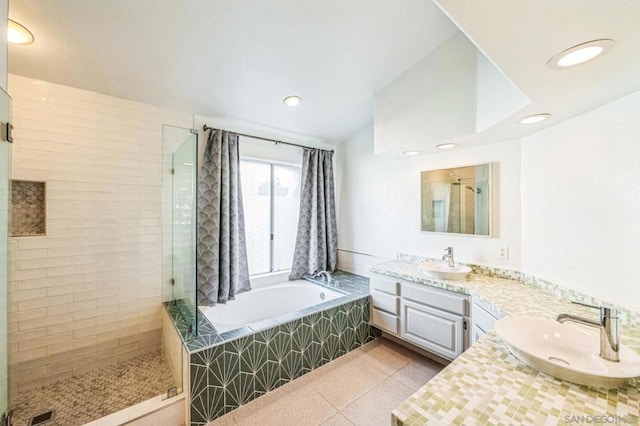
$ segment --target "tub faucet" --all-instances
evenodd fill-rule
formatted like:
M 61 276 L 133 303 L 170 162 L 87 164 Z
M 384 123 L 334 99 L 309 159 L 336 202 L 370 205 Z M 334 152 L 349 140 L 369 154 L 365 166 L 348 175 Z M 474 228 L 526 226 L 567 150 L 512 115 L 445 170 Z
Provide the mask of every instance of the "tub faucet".
M 447 247 L 445 250 L 446 254 L 442 257 L 442 260 L 446 260 L 449 267 L 454 267 L 454 251 L 453 247 Z
M 561 314 L 557 316 L 556 320 L 561 323 L 569 321 L 593 327 L 598 328 L 600 332 L 600 357 L 608 361 L 615 362 L 619 362 L 619 350 L 620 338 L 618 330 L 619 322 L 618 312 L 615 308 L 591 306 L 577 302 L 571 302 L 573 303 L 593 308 L 600 309 L 600 322 L 569 314 Z
M 319 272 L 315 273 L 313 277 L 316 278 L 324 276 L 326 280 L 327 284 L 331 284 L 333 281 L 333 279 L 331 275 L 328 271 L 321 271 Z

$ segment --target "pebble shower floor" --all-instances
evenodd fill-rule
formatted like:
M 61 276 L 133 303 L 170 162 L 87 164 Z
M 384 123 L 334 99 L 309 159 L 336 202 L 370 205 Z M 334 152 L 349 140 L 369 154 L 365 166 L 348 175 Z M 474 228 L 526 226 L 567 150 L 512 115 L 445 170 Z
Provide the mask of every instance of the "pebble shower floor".
M 105 368 L 62 380 L 50 385 L 21 392 L 14 398 L 13 405 L 14 409 L 13 426 L 28 426 L 32 417 L 51 409 L 55 410 L 53 421 L 46 422 L 46 426 L 67 426 L 82 425 L 164 393 L 175 385 L 169 368 L 160 350 Z

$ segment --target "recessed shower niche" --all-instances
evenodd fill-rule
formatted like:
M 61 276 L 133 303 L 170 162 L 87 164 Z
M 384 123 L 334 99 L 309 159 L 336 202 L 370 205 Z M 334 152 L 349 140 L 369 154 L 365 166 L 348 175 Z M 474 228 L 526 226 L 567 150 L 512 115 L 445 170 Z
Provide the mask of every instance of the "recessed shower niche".
M 12 218 L 11 227 L 11 232 L 13 237 L 35 236 L 44 236 L 46 231 L 45 194 L 45 182 L 12 180 L 11 193 L 12 193 L 11 202 L 11 214 Z

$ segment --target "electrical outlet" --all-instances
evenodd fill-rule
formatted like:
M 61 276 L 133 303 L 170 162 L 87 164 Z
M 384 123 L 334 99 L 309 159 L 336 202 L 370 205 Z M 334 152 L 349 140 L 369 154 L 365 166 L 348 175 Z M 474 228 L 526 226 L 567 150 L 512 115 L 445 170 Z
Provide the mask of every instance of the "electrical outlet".
M 507 246 L 503 246 L 499 248 L 498 255 L 499 259 L 509 259 L 509 247 Z

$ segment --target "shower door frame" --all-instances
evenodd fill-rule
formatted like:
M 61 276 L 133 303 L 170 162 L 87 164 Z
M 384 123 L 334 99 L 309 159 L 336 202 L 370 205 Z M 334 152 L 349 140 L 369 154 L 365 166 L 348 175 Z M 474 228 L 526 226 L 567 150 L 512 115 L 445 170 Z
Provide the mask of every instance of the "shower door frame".
M 11 98 L 4 90 L 0 88 L 0 96 L 6 100 L 5 105 L 0 105 L 0 165 L 4 170 L 0 175 L 5 182 L 0 184 L 0 218 L 0 225 L 3 229 L 0 233 L 0 261 L 2 265 L 0 269 L 0 317 L 0 370 L 0 426 L 11 426 L 11 412 L 9 404 L 8 369 L 8 347 L 7 343 L 8 337 L 8 281 L 10 250 L 9 251 L 11 224 L 11 145 L 13 141 L 11 133 L 13 127 L 11 123 Z M 6 201 L 6 209 L 2 204 Z

